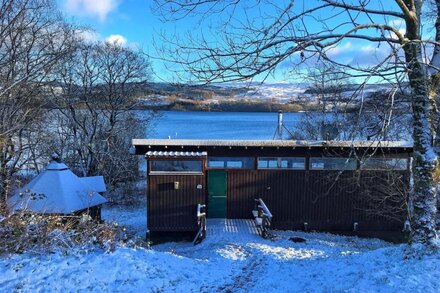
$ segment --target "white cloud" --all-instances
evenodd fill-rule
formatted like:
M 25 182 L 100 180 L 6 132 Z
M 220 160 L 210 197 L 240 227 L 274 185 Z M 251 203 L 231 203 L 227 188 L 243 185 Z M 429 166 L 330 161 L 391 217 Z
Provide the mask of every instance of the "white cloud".
M 350 51 L 352 47 L 352 43 L 348 41 L 349 42 L 347 42 L 343 44 L 339 44 L 328 49 L 326 51 L 327 56 L 331 57 L 335 57 L 339 55 L 343 54 L 348 51 Z
M 67 0 L 66 5 L 65 3 L 65 8 L 68 13 L 80 16 L 98 17 L 100 21 L 105 21 L 108 14 L 117 8 L 118 4 L 118 0 Z
M 360 47 L 360 49 L 361 53 L 366 54 L 373 54 L 380 50 L 376 47 L 378 46 L 368 45 L 367 45 Z
M 387 24 L 396 29 L 397 29 L 400 34 L 404 36 L 406 33 L 406 25 L 404 20 L 402 19 L 394 19 L 390 21 Z M 391 32 L 390 31 L 390 36 L 395 39 L 397 39 L 397 35 L 395 33 Z
M 368 44 L 355 49 L 352 53 L 352 59 L 349 64 L 355 65 L 368 66 L 372 65 L 376 65 L 384 60 L 391 53 L 390 48 L 388 45 L 375 46 Z
M 127 39 L 121 35 L 115 34 L 109 36 L 104 40 L 107 42 L 112 44 L 123 45 L 127 44 Z
M 123 46 L 127 45 L 130 46 L 134 44 L 132 43 L 128 43 L 127 39 L 123 36 L 119 34 L 112 34 L 104 38 L 104 37 L 95 31 L 91 30 L 77 30 L 76 32 L 76 36 L 87 43 L 96 43 L 105 42 L 113 44 L 115 44 Z
M 390 48 L 388 45 L 384 44 L 380 46 L 377 46 L 363 42 L 347 42 L 330 48 L 326 52 L 327 56 L 336 61 L 341 63 L 355 65 L 364 66 L 368 66 L 377 64 L 385 58 L 390 54 Z
M 388 22 L 388 25 L 392 26 L 398 29 L 405 28 L 406 26 L 405 21 L 402 19 L 393 19 Z
M 397 35 L 395 35 L 397 34 L 393 32 L 389 32 L 389 37 L 391 37 L 393 39 L 399 39 Z M 401 36 L 405 36 L 406 32 L 406 29 L 398 29 L 398 31 Z

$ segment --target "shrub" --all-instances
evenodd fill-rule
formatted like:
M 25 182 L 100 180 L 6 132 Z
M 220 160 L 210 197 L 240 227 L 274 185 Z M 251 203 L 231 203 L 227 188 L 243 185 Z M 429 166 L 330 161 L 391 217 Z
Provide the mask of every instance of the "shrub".
M 107 252 L 112 251 L 118 246 L 133 247 L 148 247 L 147 243 L 127 232 L 124 227 L 108 223 L 95 221 L 85 214 L 78 216 L 68 216 L 48 215 L 17 213 L 4 218 L 0 219 L 0 254 L 15 253 L 36 253 L 36 254 L 60 251 L 64 253 L 75 252 L 86 252 L 98 249 L 103 249 Z

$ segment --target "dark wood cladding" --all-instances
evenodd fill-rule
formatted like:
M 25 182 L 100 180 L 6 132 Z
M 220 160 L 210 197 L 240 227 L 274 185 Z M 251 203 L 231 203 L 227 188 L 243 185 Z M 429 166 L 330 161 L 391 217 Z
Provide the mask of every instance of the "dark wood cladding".
M 410 175 L 409 171 L 395 171 L 391 172 L 379 171 L 363 171 L 360 176 L 358 191 L 355 199 L 354 208 L 356 219 L 360 222 L 365 222 L 371 230 L 377 231 L 402 230 L 403 226 L 403 222 L 408 218 L 408 200 L 410 181 Z
M 262 197 L 274 216 L 272 224 L 275 229 L 303 230 L 306 222 L 308 230 L 346 232 L 353 231 L 354 222 L 358 223 L 358 231 L 401 231 L 407 216 L 407 199 L 409 183 L 409 170 L 371 171 L 359 170 L 359 161 L 357 170 L 351 171 L 309 170 L 309 161 L 311 157 L 354 157 L 361 158 L 372 154 L 376 157 L 397 158 L 411 158 L 412 148 L 386 148 L 370 149 L 366 148 L 288 147 L 259 147 L 167 146 L 153 146 L 155 151 L 176 151 L 207 152 L 210 157 L 252 157 L 254 161 L 254 169 L 227 169 L 227 217 L 236 219 L 251 218 L 255 198 Z M 198 204 L 207 204 L 206 157 L 203 157 L 203 175 L 198 175 L 165 173 L 160 175 L 148 173 L 148 186 L 147 205 L 148 229 L 153 232 L 168 231 L 195 231 L 197 227 L 196 209 Z M 257 170 L 257 157 L 304 157 L 306 161 L 306 170 L 269 169 Z M 148 158 L 150 159 L 167 160 L 173 157 Z M 179 189 L 174 189 L 174 182 L 179 182 Z M 139 150 L 152 150 L 148 145 Z M 195 159 L 190 157 L 178 158 L 187 160 Z M 197 185 L 203 186 L 198 190 Z
M 163 176 L 149 175 L 147 203 L 148 207 L 147 215 L 148 229 L 151 231 L 195 231 L 197 228 L 197 221 L 196 216 L 197 204 L 205 204 L 206 196 L 205 175 L 171 175 Z M 174 190 L 174 182 L 179 182 L 179 189 Z M 198 189 L 196 185 L 201 185 L 203 189 Z
M 381 214 L 381 209 L 392 209 L 404 206 L 405 189 L 403 195 L 397 192 L 408 184 L 408 172 L 400 172 L 404 180 L 397 183 L 395 195 L 386 195 L 394 199 L 386 206 L 380 207 L 371 202 L 371 198 L 366 196 L 366 191 L 373 195 L 379 193 L 377 181 L 382 178 L 384 185 L 390 179 L 385 176 L 385 172 L 368 172 L 339 171 L 253 170 L 228 170 L 228 218 L 251 218 L 251 211 L 253 207 L 253 198 L 262 197 L 274 216 L 272 225 L 277 229 L 304 229 L 304 223 L 308 223 L 308 229 L 322 231 L 352 231 L 354 223 L 358 223 L 359 230 L 370 231 L 397 231 L 402 229 L 406 214 L 401 210 L 391 218 Z

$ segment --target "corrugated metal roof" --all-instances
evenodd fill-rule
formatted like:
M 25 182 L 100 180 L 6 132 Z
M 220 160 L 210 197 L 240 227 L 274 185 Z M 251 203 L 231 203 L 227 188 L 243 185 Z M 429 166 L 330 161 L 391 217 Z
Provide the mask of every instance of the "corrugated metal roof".
M 134 147 L 139 146 L 195 146 L 244 147 L 360 147 L 373 148 L 377 147 L 400 148 L 413 148 L 413 143 L 406 141 L 319 141 L 297 140 L 203 140 L 181 139 L 133 139 L 132 143 Z
M 148 151 L 146 154 L 146 156 L 155 157 L 162 157 L 160 156 L 169 157 L 198 157 L 207 156 L 207 152 L 198 152 L 178 151 L 169 151 L 171 152 L 165 151 L 166 152 L 160 151 Z

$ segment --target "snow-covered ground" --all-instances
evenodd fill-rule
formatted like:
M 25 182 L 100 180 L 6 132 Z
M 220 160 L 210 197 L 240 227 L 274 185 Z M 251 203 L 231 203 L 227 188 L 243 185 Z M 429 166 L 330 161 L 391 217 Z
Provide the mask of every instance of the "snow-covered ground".
M 140 237 L 145 237 L 146 233 L 147 218 L 146 211 L 146 203 L 140 202 L 137 207 L 130 206 L 116 205 L 105 205 L 102 210 L 102 219 L 106 221 L 112 223 L 117 223 L 126 227 L 128 231 L 129 231 Z
M 411 258 L 406 257 L 407 245 L 395 245 L 374 239 L 364 239 L 320 233 L 308 233 L 288 231 L 275 231 L 276 239 L 266 240 L 255 234 L 248 221 L 233 221 L 211 220 L 208 224 L 208 235 L 204 242 L 196 246 L 189 243 L 166 243 L 154 246 L 150 249 L 137 249 L 119 248 L 110 254 L 99 251 L 86 254 L 73 252 L 69 255 L 53 254 L 40 256 L 22 255 L 3 256 L 0 260 L 0 291 L 7 292 L 17 291 L 34 292 L 86 291 L 99 292 L 260 292 L 439 292 L 438 281 L 440 277 L 440 254 Z M 122 208 L 112 208 L 104 211 L 105 219 L 111 216 L 127 224 L 129 228 L 140 231 L 145 225 L 144 218 L 136 214 L 145 214 L 145 207 L 133 208 L 127 212 Z M 302 243 L 295 243 L 288 239 L 295 236 L 307 239 Z

